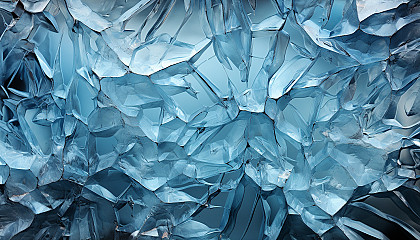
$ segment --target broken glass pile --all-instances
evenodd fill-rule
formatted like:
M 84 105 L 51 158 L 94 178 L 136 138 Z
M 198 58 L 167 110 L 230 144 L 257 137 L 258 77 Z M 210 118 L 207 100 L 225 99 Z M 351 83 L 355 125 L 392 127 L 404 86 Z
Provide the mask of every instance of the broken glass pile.
M 420 79 L 420 2 L 416 0 L 164 0 L 0 0 L 0 50 L 0 239 L 317 239 L 397 239 L 420 239 Z

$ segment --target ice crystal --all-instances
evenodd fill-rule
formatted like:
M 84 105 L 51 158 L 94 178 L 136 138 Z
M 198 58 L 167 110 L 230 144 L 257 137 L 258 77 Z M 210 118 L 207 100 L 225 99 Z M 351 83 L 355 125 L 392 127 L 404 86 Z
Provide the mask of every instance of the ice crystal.
M 336 239 L 420 239 L 420 184 L 420 2 L 416 0 L 163 0 L 0 0 L 0 50 L 0 239 Z

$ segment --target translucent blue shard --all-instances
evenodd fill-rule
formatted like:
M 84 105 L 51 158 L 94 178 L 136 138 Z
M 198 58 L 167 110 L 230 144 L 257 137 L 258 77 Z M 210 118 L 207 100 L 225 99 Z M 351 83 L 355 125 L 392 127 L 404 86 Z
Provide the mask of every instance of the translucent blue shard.
M 311 195 L 316 205 L 329 214 L 333 216 L 336 213 L 343 207 L 350 198 L 357 187 L 356 183 L 351 176 L 342 165 L 336 164 L 334 159 L 328 157 L 320 162 L 313 170 L 312 179 L 310 190 Z
M 420 6 L 418 1 L 396 0 L 365 1 L 361 0 L 312 1 L 292 0 L 257 1 L 199 0 L 137 0 L 115 1 L 70 0 L 6 1 L 0 3 L 0 239 L 334 239 L 420 239 L 420 189 L 420 66 Z
M 147 76 L 173 65 L 190 60 L 195 55 L 204 50 L 209 45 L 209 41 L 205 40 L 195 46 L 177 41 L 172 41 L 170 35 L 161 35 L 148 42 L 145 43 L 134 51 L 130 64 L 130 70 L 134 73 Z

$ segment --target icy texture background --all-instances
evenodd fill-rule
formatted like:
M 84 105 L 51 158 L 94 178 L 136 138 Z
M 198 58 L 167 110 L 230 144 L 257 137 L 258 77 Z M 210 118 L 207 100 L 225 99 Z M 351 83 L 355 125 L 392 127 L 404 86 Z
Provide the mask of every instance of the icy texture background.
M 420 192 L 419 188 L 420 140 L 420 2 L 404 0 L 268 0 L 264 1 L 248 0 L 1 0 L 0 5 L 0 81 L 0 239 L 318 239 L 420 239 Z

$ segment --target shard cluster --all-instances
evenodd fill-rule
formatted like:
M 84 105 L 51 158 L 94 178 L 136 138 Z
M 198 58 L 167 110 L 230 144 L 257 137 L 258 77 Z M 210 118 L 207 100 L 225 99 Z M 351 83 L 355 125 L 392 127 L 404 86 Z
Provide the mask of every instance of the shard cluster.
M 197 239 L 420 239 L 420 0 L 61 0 L 0 0 L 0 239 L 67 239 L 71 240 L 88 239 Z

